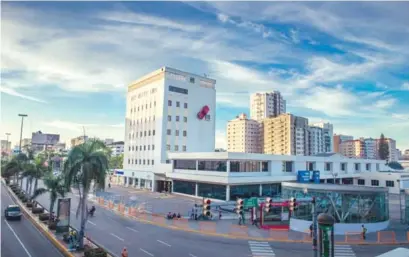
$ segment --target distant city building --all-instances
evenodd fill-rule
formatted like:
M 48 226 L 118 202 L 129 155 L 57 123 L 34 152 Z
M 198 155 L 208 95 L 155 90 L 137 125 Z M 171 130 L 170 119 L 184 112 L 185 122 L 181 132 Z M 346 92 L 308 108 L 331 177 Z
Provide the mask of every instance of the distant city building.
M 117 142 L 112 142 L 112 143 L 107 145 L 111 150 L 111 154 L 112 156 L 116 156 L 120 155 L 124 153 L 124 142 L 122 141 L 115 141 Z
M 396 148 L 396 142 L 395 140 L 390 138 L 386 138 L 386 142 L 388 143 L 389 149 L 389 162 L 396 161 L 398 161 L 398 158 Z
M 378 140 L 376 139 L 369 138 L 365 139 L 360 139 L 364 141 L 364 149 L 365 155 L 364 153 L 364 158 L 369 159 L 379 159 L 378 156 Z
M 114 143 L 114 139 L 105 139 L 104 141 L 105 145 L 110 145 Z
M 344 156 L 350 158 L 365 158 L 365 144 L 364 140 L 360 139 L 356 140 L 349 140 L 341 142 L 340 147 L 340 153 Z
M 7 155 L 7 156 L 11 154 L 11 142 L 6 140 L 1 140 L 1 155 L 4 156 L 2 155 Z
M 282 155 L 308 155 L 309 151 L 309 134 L 308 118 L 300 117 L 287 113 L 286 114 L 282 114 L 277 117 L 263 119 L 262 123 L 263 149 L 263 153 L 267 154 Z
M 72 148 L 78 145 L 82 144 L 86 141 L 88 140 L 88 136 L 81 136 L 71 139 L 71 148 Z
M 324 149 L 325 142 L 324 141 L 323 129 L 320 127 L 313 126 L 309 126 L 309 154 L 307 155 L 314 155 L 325 152 Z
M 353 136 L 345 135 L 340 135 L 334 134 L 333 139 L 333 146 L 334 144 L 333 152 L 338 153 L 340 153 L 340 151 L 339 147 L 341 143 L 341 142 L 350 140 L 354 140 Z
M 32 140 L 31 138 L 26 138 L 22 139 L 22 144 L 21 142 L 22 148 L 25 148 L 31 146 Z
M 31 144 L 31 149 L 35 152 L 37 152 L 52 148 L 54 146 L 59 143 L 60 138 L 60 134 L 52 134 L 44 133 L 40 131 L 36 132 L 32 132 Z M 22 147 L 23 149 L 23 145 L 22 143 Z
M 286 102 L 283 98 L 280 92 L 274 91 L 270 93 L 255 93 L 250 96 L 250 119 L 255 120 L 261 122 L 262 119 L 272 117 L 276 117 L 286 112 Z
M 53 146 L 53 150 L 57 152 L 65 152 L 66 150 L 66 143 L 61 142 L 57 143 L 57 144 Z
M 329 152 L 333 152 L 334 150 L 333 144 L 334 146 L 333 139 L 333 125 L 329 123 L 319 122 L 321 123 L 316 123 L 311 125 L 314 126 L 319 127 L 323 129 L 324 147 L 324 152 L 328 153 Z
M 402 157 L 402 151 L 400 149 L 396 149 L 397 160 L 398 159 L 399 161 Z
M 221 148 L 217 148 L 216 147 L 215 152 L 226 152 L 226 149 Z
M 246 114 L 242 113 L 235 119 L 229 121 L 227 125 L 227 134 L 226 132 L 227 140 L 227 151 L 230 152 L 259 153 L 262 153 L 260 135 L 260 123 L 252 119 L 248 119 Z

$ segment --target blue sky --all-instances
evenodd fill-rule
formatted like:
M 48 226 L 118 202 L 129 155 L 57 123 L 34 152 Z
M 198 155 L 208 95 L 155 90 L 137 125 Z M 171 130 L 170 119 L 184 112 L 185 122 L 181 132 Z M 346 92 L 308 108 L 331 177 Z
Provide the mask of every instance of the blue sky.
M 248 112 L 249 94 L 253 92 L 280 90 L 286 99 L 288 112 L 309 118 L 310 122 L 327 121 L 333 123 L 335 132 L 360 137 L 377 137 L 382 133 L 396 140 L 399 149 L 409 149 L 409 46 L 409 17 L 407 13 L 409 3 L 352 2 L 302 2 L 298 3 L 246 2 L 102 2 L 12 2 L 2 3 L 1 60 L 1 136 L 10 131 L 12 142 L 18 142 L 20 121 L 17 113 L 28 113 L 23 137 L 37 130 L 60 134 L 64 141 L 81 134 L 83 125 L 89 135 L 120 140 L 124 138 L 125 93 L 127 85 L 142 75 L 165 65 L 197 74 L 205 73 L 217 80 L 217 121 L 216 145 L 224 148 L 226 122 L 241 112 Z

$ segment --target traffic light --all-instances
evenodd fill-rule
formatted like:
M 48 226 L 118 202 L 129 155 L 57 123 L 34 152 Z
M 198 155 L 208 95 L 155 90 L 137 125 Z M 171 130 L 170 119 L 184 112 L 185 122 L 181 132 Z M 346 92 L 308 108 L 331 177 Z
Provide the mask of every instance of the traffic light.
M 211 214 L 210 209 L 211 211 L 211 205 L 210 207 L 211 201 L 211 200 L 206 198 L 206 199 L 203 200 L 203 215 L 206 216 L 210 216 Z
M 264 210 L 265 212 L 269 212 L 270 210 L 271 205 L 272 201 L 273 200 L 269 197 L 268 196 L 265 200 Z
M 243 207 L 244 202 L 240 197 L 238 200 L 237 198 L 236 205 L 236 210 L 237 214 L 241 214 L 239 215 L 243 214 L 243 213 L 244 205 Z
M 289 207 L 290 211 L 293 211 L 295 206 L 296 206 L 296 199 L 293 197 L 291 197 L 289 201 Z

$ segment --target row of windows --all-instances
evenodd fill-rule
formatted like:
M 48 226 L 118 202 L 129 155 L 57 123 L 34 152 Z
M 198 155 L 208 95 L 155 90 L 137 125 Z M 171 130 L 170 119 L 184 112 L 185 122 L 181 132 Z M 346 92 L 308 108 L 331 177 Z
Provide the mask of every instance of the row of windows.
M 152 108 L 152 102 L 150 102 L 148 106 L 147 102 L 144 106 L 143 104 L 137 107 L 134 106 L 134 107 L 130 109 L 131 114 L 138 111 L 139 113 L 139 111 L 143 111 L 145 106 L 145 110 L 149 109 L 147 108 Z M 156 101 L 153 102 L 153 107 L 156 107 Z
M 168 106 L 172 106 L 172 100 L 168 100 Z M 185 109 L 189 108 L 188 107 L 188 103 L 185 103 L 183 104 Z M 180 102 L 178 101 L 176 101 L 176 107 L 180 107 Z
M 179 151 L 179 146 L 177 145 L 174 146 L 174 151 Z M 183 147 L 182 145 L 182 151 L 184 151 L 184 153 L 187 149 L 188 148 L 184 145 Z M 167 148 L 167 150 L 170 151 L 171 149 L 171 147 L 168 143 Z
M 130 124 L 130 126 L 141 124 L 145 123 L 149 121 L 151 121 L 151 117 L 145 117 L 144 123 L 142 119 L 138 120 L 140 119 L 138 119 L 132 121 L 131 119 Z M 155 121 L 155 116 L 152 116 L 152 121 Z
M 145 150 L 154 150 L 155 148 L 155 146 L 154 145 L 150 146 L 152 145 L 140 145 L 139 148 L 140 151 Z M 138 151 L 138 146 L 129 146 L 129 151 Z
M 178 122 L 180 121 L 180 116 L 175 116 L 175 121 Z M 168 115 L 168 121 L 172 121 L 172 116 L 170 115 Z M 183 122 L 187 122 L 187 118 L 185 115 L 183 118 Z
M 148 159 L 149 160 L 142 159 L 144 160 L 138 159 L 140 160 L 134 159 L 128 159 L 128 164 L 134 164 L 138 165 L 136 164 L 143 165 L 154 165 L 154 160 L 150 160 Z
M 386 183 L 386 187 L 394 187 L 394 181 L 388 181 L 387 179 Z M 371 180 L 371 186 L 379 186 L 379 180 Z M 358 179 L 358 185 L 365 185 L 365 180 L 363 179 Z
M 188 93 L 188 89 L 181 88 L 173 86 L 169 86 L 169 90 L 170 92 L 174 92 L 178 93 L 185 94 L 187 95 Z
M 147 130 L 149 131 L 139 132 L 139 137 L 148 136 L 155 136 L 155 130 Z M 129 139 L 133 139 L 138 138 L 138 132 L 134 132 L 136 133 L 129 133 Z
M 167 129 L 167 135 L 172 135 L 171 129 Z M 179 136 L 180 132 L 179 134 L 179 130 L 175 130 L 175 136 Z M 186 137 L 187 137 L 187 132 L 185 129 L 183 132 L 183 136 Z

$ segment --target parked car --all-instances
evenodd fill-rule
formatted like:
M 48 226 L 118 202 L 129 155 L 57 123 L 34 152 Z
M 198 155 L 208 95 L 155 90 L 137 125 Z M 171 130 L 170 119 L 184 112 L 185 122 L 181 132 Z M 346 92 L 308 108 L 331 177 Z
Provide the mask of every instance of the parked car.
M 5 210 L 5 218 L 8 220 L 16 219 L 17 220 L 21 220 L 22 215 L 20 207 L 16 205 L 9 205 Z

